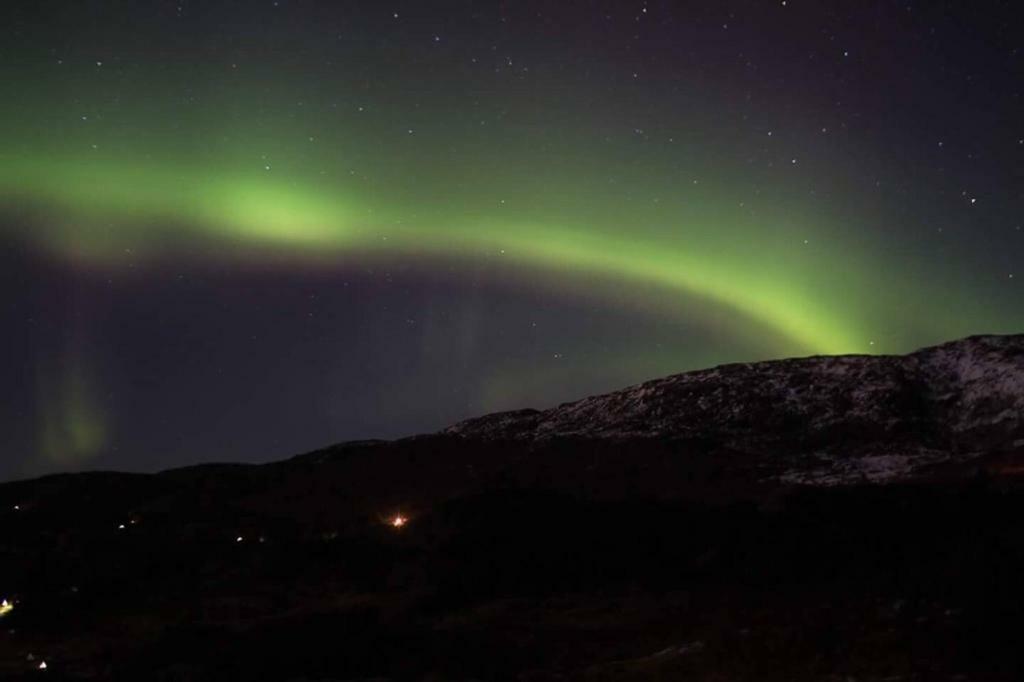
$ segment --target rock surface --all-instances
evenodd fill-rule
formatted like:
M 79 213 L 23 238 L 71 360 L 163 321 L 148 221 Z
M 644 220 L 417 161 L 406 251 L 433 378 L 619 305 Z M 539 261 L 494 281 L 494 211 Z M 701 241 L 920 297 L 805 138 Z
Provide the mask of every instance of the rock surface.
M 827 356 L 729 365 L 662 378 L 611 393 L 564 404 L 548 410 L 523 410 L 490 415 L 458 423 L 443 432 L 472 440 L 515 440 L 533 443 L 556 439 L 619 440 L 654 439 L 698 442 L 766 458 L 787 470 L 778 475 L 783 481 L 823 484 L 890 481 L 911 477 L 941 462 L 965 460 L 1024 446 L 1024 335 L 976 336 L 900 356 Z

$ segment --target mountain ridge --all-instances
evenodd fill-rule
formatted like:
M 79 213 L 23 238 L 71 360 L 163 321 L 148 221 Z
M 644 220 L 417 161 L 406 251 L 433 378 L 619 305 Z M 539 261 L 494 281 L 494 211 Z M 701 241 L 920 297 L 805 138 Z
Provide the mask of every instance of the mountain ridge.
M 568 402 L 546 410 L 519 410 L 488 415 L 460 422 L 440 432 L 471 440 L 510 440 L 531 443 L 570 438 L 592 440 L 664 439 L 698 441 L 762 457 L 791 459 L 791 470 L 777 473 L 781 481 L 831 483 L 892 480 L 947 461 L 962 461 L 1024 446 L 1024 335 L 977 335 L 900 355 L 863 355 L 815 356 L 750 363 L 736 363 L 659 378 L 616 391 Z M 801 478 L 793 470 L 807 465 L 816 473 Z M 849 466 L 850 459 L 866 458 L 861 466 Z

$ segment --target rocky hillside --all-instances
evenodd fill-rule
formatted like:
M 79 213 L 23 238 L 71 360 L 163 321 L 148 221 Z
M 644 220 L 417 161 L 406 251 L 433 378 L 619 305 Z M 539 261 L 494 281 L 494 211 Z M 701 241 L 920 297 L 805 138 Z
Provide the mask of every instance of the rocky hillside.
M 464 421 L 444 431 L 471 440 L 519 440 L 533 443 L 567 438 L 595 440 L 683 440 L 768 458 L 775 464 L 789 462 L 782 479 L 810 483 L 834 483 L 859 480 L 891 480 L 945 461 L 960 461 L 1024 447 L 1024 336 L 976 336 L 900 356 L 828 356 L 728 365 L 654 380 L 626 389 L 565 404 L 545 411 L 530 410 L 502 413 Z

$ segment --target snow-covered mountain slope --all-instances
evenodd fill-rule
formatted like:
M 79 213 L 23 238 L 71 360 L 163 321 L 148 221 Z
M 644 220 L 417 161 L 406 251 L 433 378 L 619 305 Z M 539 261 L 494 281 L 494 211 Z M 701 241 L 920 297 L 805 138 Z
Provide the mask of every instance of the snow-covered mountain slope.
M 987 453 L 1011 451 L 1024 446 L 1024 336 L 976 336 L 901 356 L 826 356 L 724 366 L 662 378 L 608 394 L 587 398 L 541 411 L 529 410 L 501 413 L 461 422 L 444 433 L 470 439 L 542 442 L 551 439 L 656 439 L 692 441 L 790 463 L 779 476 L 783 481 L 826 484 L 900 479 L 940 462 L 968 459 Z

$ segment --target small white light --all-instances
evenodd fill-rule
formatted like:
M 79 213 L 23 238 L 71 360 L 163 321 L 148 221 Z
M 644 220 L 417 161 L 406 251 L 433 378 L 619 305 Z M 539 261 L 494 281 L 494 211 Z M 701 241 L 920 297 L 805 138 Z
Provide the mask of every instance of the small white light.
M 238 536 L 236 539 L 236 542 L 240 543 L 243 541 L 243 537 L 242 536 Z
M 43 661 L 39 664 L 38 668 L 41 670 L 46 670 L 48 666 L 47 667 L 47 662 Z
M 407 518 L 401 515 L 402 514 L 398 514 L 391 519 L 390 525 L 395 528 L 400 528 L 407 524 Z

